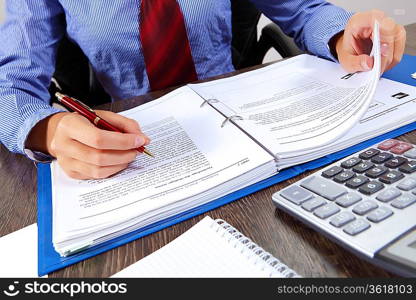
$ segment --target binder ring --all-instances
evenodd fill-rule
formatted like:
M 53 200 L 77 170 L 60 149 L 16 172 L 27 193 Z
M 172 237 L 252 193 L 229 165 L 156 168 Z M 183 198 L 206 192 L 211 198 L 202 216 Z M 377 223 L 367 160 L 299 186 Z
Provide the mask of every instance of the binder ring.
M 233 116 L 228 117 L 222 122 L 221 127 L 222 128 L 224 127 L 227 122 L 235 120 L 239 120 L 241 121 L 245 119 L 241 116 L 237 115 L 233 115 Z
M 201 108 L 207 103 L 218 103 L 219 101 L 220 100 L 213 98 L 208 99 L 204 100 L 200 106 Z

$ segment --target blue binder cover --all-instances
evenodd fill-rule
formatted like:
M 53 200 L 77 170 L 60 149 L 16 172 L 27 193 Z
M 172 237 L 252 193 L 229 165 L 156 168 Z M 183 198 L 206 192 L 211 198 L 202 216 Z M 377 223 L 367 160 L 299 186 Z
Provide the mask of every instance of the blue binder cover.
M 400 63 L 392 69 L 388 71 L 383 74 L 383 77 L 388 79 L 415 86 L 416 84 L 416 79 L 411 78 L 411 74 L 416 73 L 416 57 L 411 55 L 405 54 L 402 59 Z
M 286 169 L 274 176 L 215 200 L 190 210 L 181 213 L 167 219 L 163 220 L 99 245 L 90 248 L 68 257 L 61 257 L 54 249 L 52 241 L 52 219 L 51 176 L 49 164 L 38 164 L 38 270 L 39 276 L 41 276 L 89 258 L 152 233 L 216 208 L 236 200 L 245 196 L 270 186 L 289 179 L 306 171 L 321 167 L 366 148 L 385 139 L 396 137 L 411 131 L 416 130 L 416 122 L 414 122 L 378 137 L 369 140 L 356 145 L 349 148 L 312 161 Z M 416 81 L 410 77 L 410 74 L 416 72 L 416 70 L 411 70 L 412 65 L 416 67 L 416 57 L 405 55 L 402 62 L 395 68 L 384 75 L 384 77 L 412 85 L 416 86 Z

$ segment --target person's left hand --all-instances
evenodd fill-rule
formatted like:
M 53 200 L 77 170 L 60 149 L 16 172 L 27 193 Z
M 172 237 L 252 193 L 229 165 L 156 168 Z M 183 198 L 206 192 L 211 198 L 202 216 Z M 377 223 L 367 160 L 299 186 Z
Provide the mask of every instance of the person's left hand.
M 380 27 L 381 55 L 382 57 L 381 69 L 382 73 L 394 67 L 402 58 L 404 51 L 406 39 L 406 32 L 403 26 L 398 24 L 391 18 L 386 16 L 382 11 L 374 10 L 368 12 L 358 13 L 352 16 L 347 25 L 344 32 L 338 36 L 335 42 L 335 48 L 339 61 L 345 70 L 352 73 L 359 71 L 368 71 L 372 69 L 373 65 L 373 58 L 369 56 L 372 46 L 373 29 L 375 20 L 379 21 Z

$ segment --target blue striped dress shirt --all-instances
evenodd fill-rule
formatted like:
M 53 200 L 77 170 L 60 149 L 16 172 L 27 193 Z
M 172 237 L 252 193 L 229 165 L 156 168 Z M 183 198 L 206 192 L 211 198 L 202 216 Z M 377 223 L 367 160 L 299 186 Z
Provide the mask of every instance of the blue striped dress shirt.
M 11 151 L 28 155 L 33 159 L 33 154 L 25 148 L 25 141 L 30 131 L 36 123 L 59 110 L 50 106 L 50 96 L 48 91 L 55 64 L 57 46 L 60 40 L 65 34 L 74 42 L 78 44 L 88 58 L 99 80 L 113 100 L 130 98 L 148 92 L 149 85 L 142 55 L 138 27 L 140 0 L 6 0 L 6 21 L 0 28 L 0 141 Z M 201 79 L 233 71 L 231 56 L 231 7 L 230 0 L 178 0 L 184 16 L 193 58 L 198 76 Z M 332 59 L 328 46 L 329 39 L 342 30 L 352 14 L 321 0 L 251 0 L 266 15 L 279 25 L 288 34 L 292 36 L 301 48 L 316 55 Z

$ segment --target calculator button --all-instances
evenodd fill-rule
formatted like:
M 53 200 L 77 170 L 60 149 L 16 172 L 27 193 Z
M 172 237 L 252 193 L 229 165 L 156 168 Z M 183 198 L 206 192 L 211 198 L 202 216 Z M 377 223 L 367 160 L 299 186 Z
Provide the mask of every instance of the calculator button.
M 298 186 L 294 185 L 287 188 L 283 190 L 280 194 L 283 197 L 288 200 L 297 205 L 299 205 L 311 198 L 313 197 L 313 194 L 306 190 Z
M 353 171 L 359 173 L 363 173 L 370 169 L 374 167 L 374 163 L 370 162 L 363 162 L 353 167 Z
M 378 206 L 376 202 L 367 200 L 360 203 L 355 206 L 352 211 L 357 214 L 359 215 L 363 215 L 377 208 L 378 208 Z
M 346 186 L 351 188 L 355 189 L 364 184 L 370 181 L 367 177 L 363 176 L 358 176 L 351 179 L 346 182 Z
M 330 224 L 338 228 L 343 226 L 352 221 L 356 219 L 356 217 L 352 214 L 349 212 L 342 212 L 332 217 L 330 221 Z
M 391 188 L 384 191 L 377 195 L 376 199 L 382 202 L 388 202 L 400 196 L 403 193 L 398 190 L 394 188 Z
M 366 230 L 371 227 L 370 223 L 367 222 L 367 221 L 360 219 L 358 219 L 347 225 L 343 230 L 346 233 L 350 235 L 356 235 Z
M 350 206 L 362 200 L 362 196 L 356 193 L 349 193 L 347 194 L 342 196 L 335 201 L 335 203 L 345 208 Z
M 389 168 L 396 168 L 407 162 L 408 162 L 408 160 L 402 157 L 396 157 L 392 158 L 385 163 L 385 166 Z
M 404 156 L 409 158 L 412 159 L 416 159 L 416 148 L 414 148 L 404 153 Z
M 399 144 L 390 149 L 391 152 L 397 154 L 402 154 L 407 151 L 413 148 L 412 144 L 401 142 Z
M 367 219 L 375 223 L 381 222 L 382 221 L 393 215 L 393 211 L 386 207 L 380 207 L 368 214 Z
M 322 171 L 322 176 L 328 178 L 330 178 L 342 172 L 343 170 L 344 169 L 338 166 L 334 166 L 328 169 L 323 172 Z
M 311 212 L 317 208 L 327 203 L 323 198 L 319 197 L 311 199 L 303 203 L 301 207 L 306 210 L 306 211 Z
M 364 151 L 359 154 L 359 158 L 366 160 L 367 160 L 380 153 L 380 151 L 376 149 L 372 148 L 371 148 Z
M 399 167 L 399 171 L 409 174 L 410 174 L 416 171 L 416 161 L 412 160 L 414 161 L 410 161 L 404 164 Z
M 339 174 L 333 178 L 334 181 L 339 183 L 343 183 L 347 181 L 355 176 L 355 173 L 351 171 L 347 170 Z
M 361 159 L 356 157 L 353 157 L 341 163 L 341 167 L 348 169 L 353 167 L 362 161 Z
M 388 169 L 386 167 L 382 166 L 376 166 L 368 170 L 365 174 L 367 176 L 372 178 L 376 178 L 382 175 L 388 171 Z
M 385 162 L 391 158 L 393 157 L 393 155 L 389 153 L 383 152 L 373 157 L 371 160 L 373 163 L 380 164 Z
M 387 140 L 378 145 L 378 149 L 383 150 L 383 151 L 388 150 L 395 146 L 399 144 L 399 141 L 390 139 L 391 140 Z
M 405 178 L 404 177 L 403 173 L 398 172 L 393 170 L 386 173 L 378 179 L 382 182 L 387 184 L 391 184 L 403 178 Z
M 415 188 L 416 188 L 416 180 L 412 178 L 406 178 L 397 185 L 397 189 L 398 188 L 405 191 L 409 191 Z
M 329 203 L 325 205 L 318 208 L 314 211 L 314 215 L 315 215 L 322 219 L 325 219 L 339 212 L 340 210 L 340 208 L 336 205 L 333 203 Z
M 325 198 L 329 200 L 334 200 L 340 196 L 347 193 L 347 190 L 341 186 L 328 180 L 318 177 L 313 176 L 301 182 L 301 186 Z
M 416 196 L 415 196 L 411 194 L 405 194 L 407 195 L 403 195 L 398 198 L 395 199 L 391 204 L 393 207 L 401 209 L 405 208 L 415 203 L 416 201 Z
M 359 191 L 364 194 L 369 195 L 373 194 L 379 191 L 384 188 L 384 185 L 381 183 L 377 181 L 370 181 L 370 182 L 364 185 L 359 188 Z

